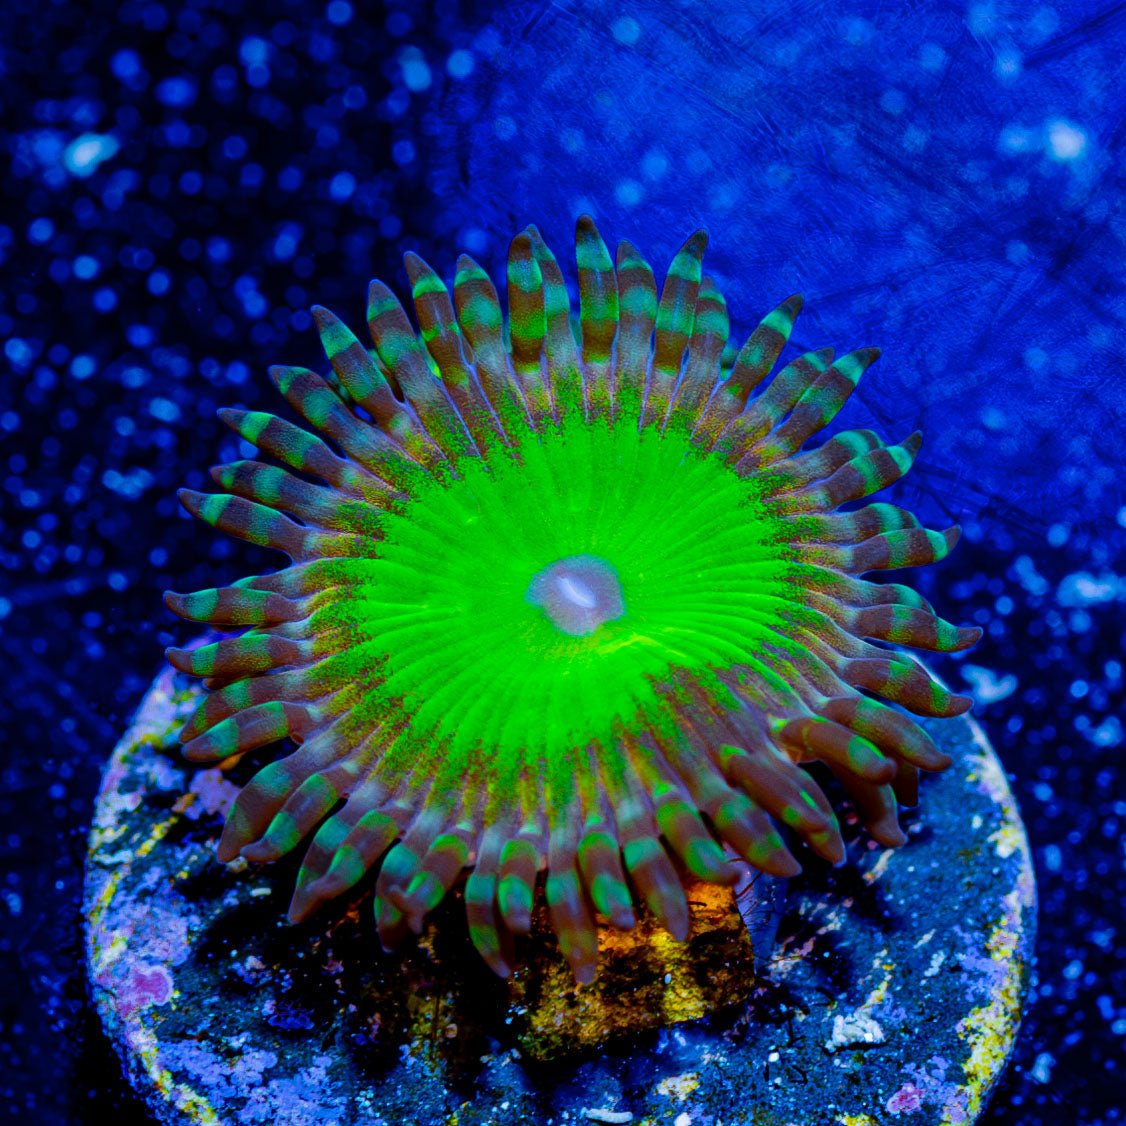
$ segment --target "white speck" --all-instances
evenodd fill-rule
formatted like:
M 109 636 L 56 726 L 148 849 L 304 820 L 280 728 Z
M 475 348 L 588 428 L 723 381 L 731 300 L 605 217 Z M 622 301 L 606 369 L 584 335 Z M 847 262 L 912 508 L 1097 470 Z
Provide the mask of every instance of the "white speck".
M 1052 1068 L 1056 1061 L 1052 1054 L 1048 1052 L 1041 1052 L 1037 1056 L 1032 1067 L 1029 1072 L 1031 1079 L 1040 1084 L 1045 1085 L 1050 1082 Z
M 1047 123 L 1047 147 L 1049 155 L 1059 161 L 1073 161 L 1082 155 L 1087 145 L 1087 134 L 1078 126 L 1061 118 Z
M 616 1111 L 600 1108 L 583 1108 L 582 1115 L 589 1121 L 606 1124 L 624 1124 L 632 1122 L 633 1116 L 631 1112 L 625 1111 Z
M 691 1122 L 691 1118 L 690 1114 L 686 1112 L 681 1112 L 674 1121 L 674 1126 L 690 1126 Z
M 1062 606 L 1077 607 L 1101 604 L 1126 599 L 1126 580 L 1108 571 L 1097 576 L 1085 571 L 1079 571 L 1065 577 L 1061 582 L 1057 591 L 1057 599 Z
M 63 163 L 68 172 L 77 177 L 89 177 L 102 162 L 114 156 L 120 147 L 114 136 L 104 134 L 86 133 L 79 136 L 66 147 L 63 154 Z
M 593 592 L 584 583 L 565 575 L 560 581 L 560 589 L 562 594 L 574 604 L 586 609 L 593 609 L 597 604 L 597 600 Z
M 843 1048 L 860 1045 L 873 1045 L 885 1042 L 885 1035 L 879 1023 L 871 1016 L 862 1012 L 857 1012 L 847 1016 L 838 1015 L 834 1017 L 832 1035 L 825 1043 L 825 1050 L 831 1054 Z
M 939 951 L 934 954 L 928 967 L 923 976 L 929 978 L 937 975 L 946 958 L 946 953 L 943 951 Z
M 1103 747 L 1112 747 L 1119 746 L 1123 740 L 1123 727 L 1117 716 L 1112 715 L 1103 720 L 1097 727 L 1085 732 L 1087 739 L 1096 746 Z
M 979 703 L 986 704 L 1003 700 L 1014 693 L 1019 683 L 1017 677 L 1011 673 L 999 677 L 994 671 L 975 664 L 964 664 L 961 670 L 963 678 L 970 684 L 971 693 Z
M 1029 593 L 1037 597 L 1043 596 L 1049 590 L 1049 582 L 1039 574 L 1032 559 L 1027 555 L 1021 555 L 1015 561 L 1012 568 L 1013 572 L 1023 588 Z

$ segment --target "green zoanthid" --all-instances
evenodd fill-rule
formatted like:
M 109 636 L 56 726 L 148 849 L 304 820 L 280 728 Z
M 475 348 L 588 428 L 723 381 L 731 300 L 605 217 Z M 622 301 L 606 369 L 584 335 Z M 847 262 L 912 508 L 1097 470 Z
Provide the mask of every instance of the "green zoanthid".
M 332 371 L 277 367 L 270 374 L 307 429 L 266 413 L 223 410 L 224 421 L 273 461 L 240 461 L 211 471 L 223 494 L 180 493 L 188 510 L 228 533 L 287 553 L 290 566 L 222 588 L 165 597 L 175 612 L 234 635 L 197 648 L 168 651 L 176 668 L 207 679 L 210 690 L 181 733 L 190 759 L 216 763 L 276 743 L 279 752 L 238 794 L 219 845 L 220 859 L 274 860 L 310 838 L 289 915 L 298 920 L 375 869 L 375 916 L 383 946 L 394 948 L 461 879 L 472 941 L 495 972 L 510 974 L 542 880 L 549 917 L 578 980 L 596 972 L 598 920 L 629 928 L 641 903 L 678 939 L 689 931 L 685 878 L 733 883 L 741 861 L 783 877 L 800 870 L 791 845 L 839 863 L 844 850 L 834 809 L 804 763 L 819 760 L 837 777 L 877 842 L 902 844 L 896 804 L 915 802 L 919 770 L 943 769 L 949 760 L 906 713 L 952 716 L 969 707 L 889 643 L 949 652 L 973 644 L 980 631 L 950 626 L 910 587 L 861 579 L 863 572 L 932 563 L 952 548 L 958 529 L 935 533 L 892 503 L 839 510 L 894 482 L 912 465 L 920 436 L 890 446 L 869 430 L 843 431 L 812 447 L 879 352 L 807 352 L 769 378 L 802 303 L 791 297 L 764 319 L 737 353 L 728 348 L 727 306 L 702 267 L 703 231 L 676 254 L 660 293 L 651 268 L 628 242 L 613 260 L 590 218 L 577 223 L 578 317 L 556 260 L 533 227 L 513 239 L 507 267 L 507 316 L 486 272 L 461 257 L 452 292 L 417 255 L 406 255 L 418 328 L 382 282 L 369 288 L 370 349 L 326 309 L 313 310 Z

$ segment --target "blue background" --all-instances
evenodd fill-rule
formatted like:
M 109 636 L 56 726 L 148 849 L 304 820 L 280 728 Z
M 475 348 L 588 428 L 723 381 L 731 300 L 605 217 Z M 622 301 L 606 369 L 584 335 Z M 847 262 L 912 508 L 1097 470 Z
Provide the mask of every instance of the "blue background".
M 660 269 L 696 224 L 712 233 L 706 264 L 727 296 L 737 336 L 789 292 L 806 294 L 795 346 L 884 347 L 841 422 L 898 438 L 921 426 L 927 439 L 917 467 L 895 495 L 940 526 L 957 519 L 967 533 L 955 556 L 919 580 L 947 617 L 986 628 L 980 647 L 939 670 L 979 699 L 978 714 L 1004 759 L 1028 823 L 1042 896 L 1038 980 L 1013 1066 L 985 1119 L 990 1125 L 1125 1121 L 1126 941 L 1122 765 L 1126 349 L 1126 5 L 1094 4 L 594 3 L 386 6 L 120 3 L 100 10 L 42 1 L 1 5 L 9 32 L 0 48 L 0 119 L 8 168 L 0 183 L 0 770 L 0 1103 L 25 1121 L 82 1121 L 89 1097 L 127 1123 L 134 1111 L 85 1001 L 80 934 L 81 861 L 98 771 L 169 644 L 185 636 L 160 604 L 159 591 L 215 585 L 276 561 L 195 527 L 177 511 L 175 486 L 206 487 L 206 466 L 241 455 L 213 414 L 219 404 L 275 409 L 263 368 L 270 362 L 322 363 L 306 308 L 320 301 L 358 326 L 370 275 L 404 286 L 400 252 L 417 248 L 449 277 L 457 250 L 469 250 L 496 274 L 511 234 L 533 220 L 565 259 L 575 215 L 589 209 L 609 241 L 630 237 Z

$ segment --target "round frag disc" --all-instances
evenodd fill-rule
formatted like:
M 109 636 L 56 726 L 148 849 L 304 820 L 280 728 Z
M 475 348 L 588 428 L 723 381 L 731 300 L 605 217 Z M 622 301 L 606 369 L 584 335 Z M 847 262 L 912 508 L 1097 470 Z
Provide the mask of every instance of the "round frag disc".
M 1035 883 L 1024 829 L 1000 764 L 977 724 L 965 717 L 923 724 L 954 766 L 925 780 L 922 808 L 905 819 L 909 843 L 899 850 L 882 850 L 845 821 L 848 862 L 837 870 L 812 860 L 790 886 L 775 948 L 755 979 L 750 999 L 707 1017 L 611 1040 L 605 1048 L 539 1062 L 527 1050 L 527 1015 L 474 952 L 454 896 L 414 949 L 382 955 L 369 910 L 370 887 L 297 927 L 283 921 L 294 863 L 220 865 L 214 857 L 223 815 L 238 788 L 216 769 L 186 768 L 176 749 L 175 734 L 198 697 L 186 679 L 169 671 L 158 677 L 109 762 L 98 803 L 88 859 L 86 902 L 89 973 L 98 1010 L 133 1088 L 162 1123 L 218 1122 L 475 1124 L 760 1122 L 867 1126 L 919 1110 L 928 1122 L 976 1122 L 1013 1046 L 1025 993 L 1035 922 Z M 540 997 L 538 1004 L 566 1007 L 574 996 Z

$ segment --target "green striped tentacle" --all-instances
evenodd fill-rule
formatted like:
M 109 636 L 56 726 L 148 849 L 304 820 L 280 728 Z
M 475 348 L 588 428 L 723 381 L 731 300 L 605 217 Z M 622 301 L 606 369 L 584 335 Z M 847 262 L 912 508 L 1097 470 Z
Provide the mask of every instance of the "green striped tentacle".
M 610 417 L 615 394 L 614 371 L 612 352 L 619 322 L 619 303 L 618 282 L 611 255 L 589 216 L 584 216 L 578 220 L 576 232 L 576 259 L 580 300 L 581 347 L 581 369 L 589 373 L 588 390 L 590 417 L 594 420 Z
M 254 749 L 276 748 L 235 799 L 218 847 L 219 859 L 273 860 L 307 843 L 289 914 L 298 921 L 376 871 L 373 908 L 380 942 L 388 951 L 420 928 L 449 890 L 462 885 L 471 941 L 496 973 L 511 974 L 540 903 L 579 982 L 595 975 L 600 925 L 630 928 L 643 910 L 680 939 L 691 921 L 685 880 L 732 883 L 738 860 L 781 877 L 795 874 L 804 855 L 839 863 L 845 853 L 836 811 L 805 766 L 816 760 L 833 772 L 877 843 L 900 845 L 897 806 L 917 800 L 920 772 L 944 769 L 949 760 L 909 715 L 954 716 L 969 706 L 893 645 L 947 652 L 972 646 L 981 632 L 948 624 L 909 586 L 867 581 L 862 574 L 939 562 L 956 543 L 957 528 L 933 532 L 902 508 L 881 501 L 841 510 L 899 480 L 919 452 L 919 435 L 889 445 L 871 430 L 844 431 L 815 446 L 812 439 L 837 416 L 877 350 L 806 352 L 771 377 L 802 303 L 791 297 L 763 321 L 725 371 L 729 313 L 713 281 L 702 273 L 703 232 L 693 235 L 674 259 L 659 299 L 652 268 L 628 242 L 614 261 L 590 218 L 576 226 L 579 311 L 575 325 L 560 265 L 534 226 L 514 238 L 506 265 L 507 317 L 490 277 L 471 259 L 459 258 L 452 292 L 417 255 L 405 257 L 418 330 L 386 285 L 369 288 L 370 350 L 327 309 L 313 310 L 331 371 L 277 366 L 270 374 L 304 426 L 261 412 L 223 410 L 223 421 L 263 455 L 214 467 L 215 494 L 183 490 L 183 506 L 207 524 L 290 557 L 280 571 L 165 599 L 175 613 L 224 632 L 217 641 L 167 651 L 170 663 L 209 689 L 180 733 L 188 759 L 227 766 Z
M 674 258 L 668 273 L 657 310 L 653 356 L 650 361 L 642 425 L 663 425 L 674 390 L 677 385 L 694 324 L 697 297 L 702 277 L 702 258 L 707 240 L 706 232 L 699 230 L 691 236 Z

